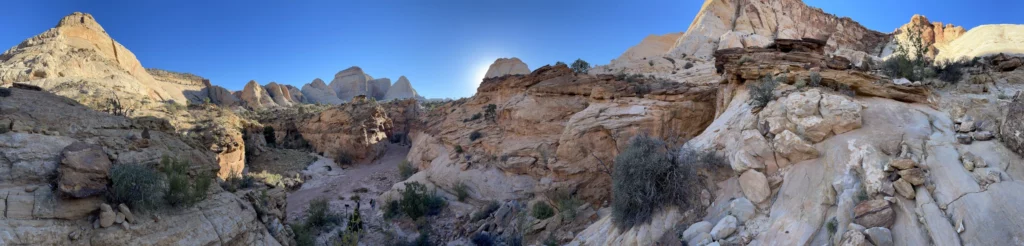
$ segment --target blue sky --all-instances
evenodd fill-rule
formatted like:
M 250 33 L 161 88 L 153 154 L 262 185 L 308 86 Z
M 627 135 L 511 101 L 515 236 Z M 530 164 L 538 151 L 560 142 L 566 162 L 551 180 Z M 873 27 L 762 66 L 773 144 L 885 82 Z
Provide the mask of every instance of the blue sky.
M 703 2 L 694 0 L 608 1 L 488 1 L 484 0 L 388 1 L 92 1 L 69 0 L 65 1 L 18 1 L 5 3 L 6 13 L 0 16 L 0 47 L 10 47 L 55 25 L 61 17 L 75 11 L 91 13 L 113 38 L 133 51 L 144 66 L 197 74 L 229 89 L 238 90 L 250 79 L 265 84 L 271 81 L 299 86 L 319 77 L 329 82 L 336 72 L 356 64 L 375 77 L 390 77 L 393 81 L 402 75 L 407 76 L 418 91 L 428 98 L 471 96 L 483 72 L 495 58 L 516 56 L 524 60 L 532 69 L 559 61 L 570 62 L 580 57 L 594 64 L 605 64 L 647 35 L 685 31 Z M 932 1 L 918 0 L 897 2 L 878 0 L 839 1 L 833 0 L 805 0 L 808 4 L 841 16 L 849 16 L 872 29 L 887 32 L 908 21 L 912 14 L 921 12 L 933 20 L 970 27 L 987 23 L 1024 23 L 1019 12 L 1024 6 L 1020 1 Z

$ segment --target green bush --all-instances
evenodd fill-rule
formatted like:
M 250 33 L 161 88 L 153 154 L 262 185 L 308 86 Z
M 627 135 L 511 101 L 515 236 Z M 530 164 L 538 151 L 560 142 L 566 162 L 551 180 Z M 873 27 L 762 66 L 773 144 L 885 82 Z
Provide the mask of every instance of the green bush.
M 300 223 L 295 223 L 290 225 L 293 232 L 293 236 L 296 241 L 296 245 L 301 246 L 315 246 L 315 233 L 308 228 L 304 225 Z
M 565 220 L 574 220 L 578 212 L 578 207 L 582 206 L 584 202 L 577 197 L 572 195 L 566 194 L 561 194 L 554 197 L 559 216 L 560 216 Z
M 340 225 L 342 220 L 342 216 L 331 211 L 328 201 L 324 199 L 314 199 L 309 204 L 306 212 L 305 225 L 308 228 L 317 230 L 324 229 L 334 226 Z
M 885 74 L 893 78 L 906 78 L 912 81 L 920 81 L 924 79 L 938 76 L 934 69 L 929 70 L 929 65 L 931 62 L 925 55 L 930 51 L 930 47 L 926 46 L 922 41 L 921 32 L 918 30 L 909 30 L 906 42 L 899 42 L 894 54 L 883 63 L 882 69 Z
M 192 177 L 188 176 L 189 163 L 183 160 L 180 161 L 165 155 L 161 161 L 161 171 L 166 175 L 168 188 L 165 198 L 169 204 L 176 207 L 185 206 L 191 206 L 205 199 L 210 186 L 214 178 L 209 174 L 203 174 Z
M 392 200 L 386 203 L 385 203 L 382 209 L 384 211 L 383 216 L 384 214 L 384 218 L 394 218 L 401 214 L 401 206 L 398 200 Z
M 481 134 L 478 130 L 474 130 L 474 131 L 470 133 L 469 138 L 472 141 L 474 141 L 482 137 L 482 132 Z
M 543 202 L 538 202 L 533 205 L 532 212 L 532 216 L 536 218 L 541 220 L 549 218 L 555 214 L 555 212 L 553 208 L 547 204 Z
M 940 65 L 938 69 L 938 78 L 943 81 L 954 84 L 960 81 L 963 76 L 963 72 L 962 69 L 972 65 L 972 60 L 965 58 L 955 60 L 946 62 Z
M 352 154 L 344 150 L 337 150 L 335 153 L 335 157 L 334 159 L 336 164 L 344 166 L 345 165 L 350 165 L 354 163 L 355 159 Z
M 108 201 L 112 204 L 126 204 L 134 210 L 143 210 L 153 208 L 161 202 L 162 193 L 160 184 L 162 180 L 159 174 L 154 170 L 144 166 L 138 165 L 121 164 L 113 167 L 110 174 L 111 186 L 107 195 Z
M 424 216 L 437 215 L 445 204 L 443 198 L 437 195 L 432 191 L 428 192 L 426 186 L 417 182 L 410 182 L 405 184 L 405 188 L 402 192 L 402 197 L 399 203 L 402 212 L 414 220 Z
M 460 154 L 464 152 L 463 148 L 459 145 L 456 145 L 455 148 L 455 152 L 458 154 Z
M 684 66 L 683 68 L 685 69 L 689 69 L 693 67 L 693 64 L 691 62 L 687 62 Z
M 813 72 L 810 72 L 810 81 L 809 85 L 812 87 L 820 87 L 821 85 L 821 81 L 822 79 L 820 73 L 815 71 L 811 71 Z
M 576 73 L 580 73 L 587 74 L 590 68 L 590 64 L 585 61 L 581 59 L 577 59 L 571 66 L 571 69 Z
M 460 181 L 460 182 L 456 183 L 453 189 L 455 193 L 457 198 L 460 202 L 465 201 L 465 199 L 469 197 L 469 188 L 465 183 Z
M 750 104 L 756 108 L 764 107 L 771 101 L 775 99 L 774 94 L 774 90 L 778 85 L 776 79 L 769 75 L 763 77 L 756 83 L 748 86 L 750 92 L 749 92 L 752 102 Z
M 677 158 L 662 141 L 645 135 L 638 135 L 631 140 L 627 148 L 615 158 L 614 170 L 612 174 L 612 220 L 619 228 L 624 230 L 640 224 L 649 222 L 654 213 L 665 206 L 672 205 L 679 207 L 681 211 L 686 211 L 699 205 L 700 190 L 704 187 L 696 172 L 697 168 L 704 166 L 721 165 L 716 163 L 705 164 L 701 162 L 702 158 L 711 158 L 700 156 L 681 156 Z M 679 163 L 684 161 L 688 163 Z
M 228 179 L 221 183 L 222 188 L 231 192 L 234 192 L 240 189 L 246 189 L 251 188 L 255 185 L 256 179 L 255 177 L 248 175 L 231 175 Z
M 555 66 L 563 65 L 567 65 L 567 64 L 561 61 L 557 61 L 555 64 Z
M 419 171 L 414 167 L 413 167 L 411 163 L 406 160 L 401 161 L 398 166 L 399 173 L 403 180 L 407 179 L 417 172 Z

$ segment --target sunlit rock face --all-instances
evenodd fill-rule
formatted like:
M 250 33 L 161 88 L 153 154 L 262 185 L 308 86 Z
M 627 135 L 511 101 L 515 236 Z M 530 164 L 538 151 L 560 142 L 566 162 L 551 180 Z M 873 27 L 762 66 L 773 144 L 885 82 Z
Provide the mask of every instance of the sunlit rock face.
M 522 75 L 530 73 L 528 66 L 518 58 L 515 57 L 511 58 L 500 58 L 491 64 L 486 73 L 485 78 L 489 78 L 498 77 L 506 75 Z
M 391 100 L 413 98 L 418 98 L 419 96 L 415 89 L 414 89 L 409 81 L 405 76 L 401 76 L 395 83 L 389 87 L 387 92 L 384 97 L 384 100 Z
M 335 105 L 343 103 L 343 102 L 337 95 L 335 91 L 326 84 L 321 79 L 317 78 L 310 83 L 306 84 L 302 87 L 301 93 L 305 96 L 308 103 L 319 104 L 324 104 Z
M 334 78 L 329 85 L 331 89 L 333 89 L 340 99 L 344 101 L 349 101 L 354 97 L 360 95 L 367 95 L 368 88 L 372 87 L 368 84 L 373 78 L 367 74 L 365 74 L 361 68 L 357 66 L 353 66 L 335 74 Z

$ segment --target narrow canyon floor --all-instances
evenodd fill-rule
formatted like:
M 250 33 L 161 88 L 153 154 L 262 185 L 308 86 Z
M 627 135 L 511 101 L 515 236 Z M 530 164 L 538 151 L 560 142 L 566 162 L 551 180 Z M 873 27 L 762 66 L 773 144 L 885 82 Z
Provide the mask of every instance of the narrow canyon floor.
M 356 202 L 360 203 L 360 212 L 365 215 L 375 215 L 380 208 L 380 204 L 371 207 L 371 200 L 375 199 L 381 193 L 390 189 L 393 184 L 401 181 L 397 166 L 402 162 L 409 151 L 409 146 L 388 143 L 382 156 L 376 160 L 364 161 L 343 167 L 330 158 L 317 155 L 317 160 L 302 171 L 305 181 L 299 189 L 288 193 L 287 199 L 288 205 L 287 212 L 288 223 L 294 223 L 304 220 L 310 203 L 317 199 L 327 200 L 332 211 L 348 214 L 356 207 Z M 373 220 L 379 216 L 363 216 L 364 220 L 372 220 L 368 224 L 374 224 Z

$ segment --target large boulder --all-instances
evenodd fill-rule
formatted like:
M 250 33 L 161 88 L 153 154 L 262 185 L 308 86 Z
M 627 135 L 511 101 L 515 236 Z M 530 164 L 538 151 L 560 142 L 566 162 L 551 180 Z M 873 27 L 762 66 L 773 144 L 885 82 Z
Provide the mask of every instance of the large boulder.
M 876 199 L 860 202 L 854 209 L 854 222 L 865 227 L 888 227 L 892 225 L 896 217 L 894 211 L 891 207 L 888 201 L 881 199 Z
M 338 96 L 336 92 L 326 84 L 321 79 L 317 78 L 310 83 L 303 86 L 301 90 L 302 94 L 305 96 L 308 103 L 319 104 L 337 105 L 343 103 L 343 102 Z
M 1009 104 L 1000 131 L 1001 140 L 1005 146 L 1017 153 L 1024 156 L 1024 96 L 1017 94 Z
M 530 73 L 528 66 L 519 59 L 515 57 L 511 58 L 500 58 L 493 62 L 488 69 L 486 73 L 485 78 L 500 77 L 506 75 L 524 75 Z
M 60 175 L 58 182 L 58 189 L 64 194 L 76 198 L 81 198 L 103 193 L 107 189 L 108 179 L 112 163 L 101 147 L 97 145 L 89 144 L 82 142 L 76 142 L 64 148 L 61 154 L 61 159 L 60 166 L 58 170 Z
M 819 153 L 810 143 L 791 131 L 786 130 L 775 136 L 773 141 L 777 152 L 782 156 L 788 159 L 790 162 L 795 163 L 805 160 L 814 159 L 818 157 Z
M 401 76 L 388 90 L 385 96 L 384 95 L 384 100 L 406 99 L 411 98 L 418 98 L 419 96 L 409 81 L 405 76 Z

